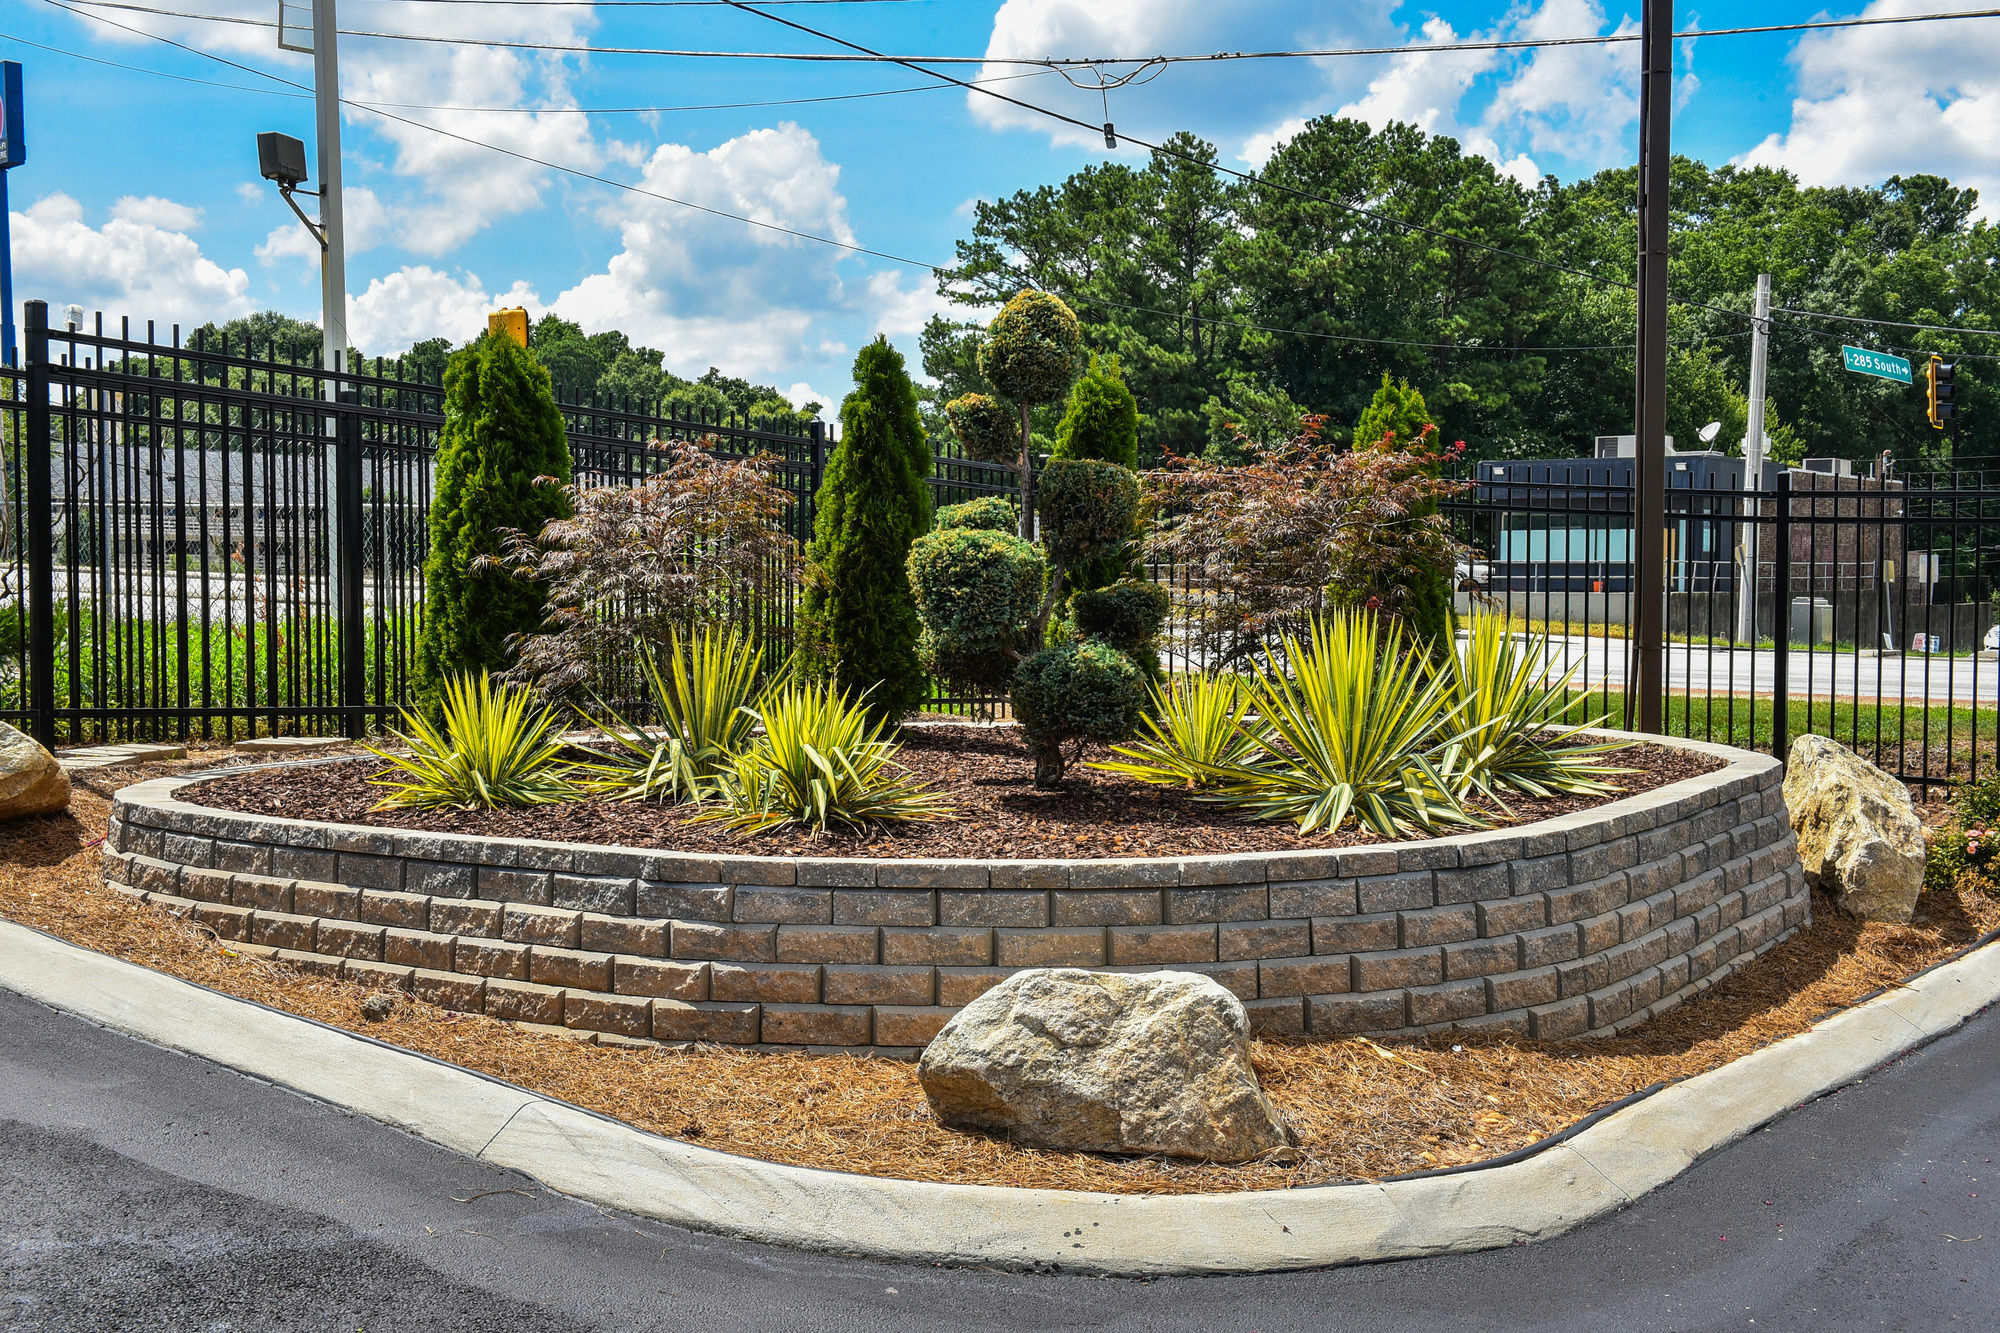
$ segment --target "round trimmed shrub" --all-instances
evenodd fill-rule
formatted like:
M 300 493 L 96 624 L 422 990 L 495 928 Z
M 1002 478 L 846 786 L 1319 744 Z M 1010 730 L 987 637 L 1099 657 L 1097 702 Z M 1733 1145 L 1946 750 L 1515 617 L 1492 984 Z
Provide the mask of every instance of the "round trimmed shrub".
M 945 404 L 946 416 L 967 457 L 979 462 L 1009 464 L 1017 463 L 1020 450 L 1020 429 L 1017 414 L 1005 404 L 987 395 L 969 392 Z
M 1040 512 L 1045 540 L 1058 559 L 1069 566 L 1116 552 L 1133 537 L 1140 497 L 1137 479 L 1131 470 L 1111 463 L 1076 459 L 1052 459 L 1043 470 L 1040 483 Z
M 912 544 L 908 564 L 909 579 L 923 627 L 918 650 L 926 668 L 939 678 L 972 688 L 997 689 L 1007 681 L 1013 653 L 1027 649 L 1019 640 L 1043 593 L 1046 568 L 1036 546 L 1006 532 L 955 526 L 928 533 Z
M 1101 641 L 1129 655 L 1150 645 L 1165 622 L 1171 602 L 1166 587 L 1149 581 L 1131 580 L 1076 594 L 1070 602 L 1071 617 L 1079 637 Z
M 1084 639 L 1050 646 L 1022 662 L 1015 672 L 1011 693 L 1013 711 L 1036 763 L 1036 785 L 1047 786 L 1060 782 L 1066 762 L 1064 748 L 1083 741 L 1112 742 L 1129 738 L 1139 727 L 1148 698 L 1148 679 L 1132 658 L 1105 643 Z
M 1011 534 L 1016 531 L 1018 524 L 1017 512 L 1013 504 L 1001 496 L 989 496 L 939 508 L 936 512 L 933 525 L 934 531 L 956 528 L 993 531 Z
M 1053 458 L 1100 460 L 1131 469 L 1137 468 L 1139 414 L 1135 399 L 1124 382 L 1117 357 L 1093 358 L 1089 371 L 1072 386 L 1064 415 L 1058 425 Z
M 1072 310 L 1060 299 L 1043 291 L 1025 290 L 1011 299 L 995 318 L 978 353 L 979 370 L 1002 396 L 1029 405 L 1053 402 L 1065 393 L 1076 373 L 1075 363 L 1083 343 L 1080 323 Z

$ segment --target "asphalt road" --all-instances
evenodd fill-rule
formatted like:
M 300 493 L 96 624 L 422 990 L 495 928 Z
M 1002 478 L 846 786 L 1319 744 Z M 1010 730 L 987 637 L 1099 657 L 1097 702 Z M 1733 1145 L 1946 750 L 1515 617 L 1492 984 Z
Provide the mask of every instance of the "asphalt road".
M 1843 698 L 1913 704 L 1993 705 L 2000 700 L 2000 659 L 1990 653 L 1958 657 L 1904 653 L 1864 655 L 1823 646 L 1809 651 L 1800 645 L 1789 652 L 1786 673 L 1788 695 L 1795 700 Z M 1773 695 L 1777 679 L 1776 655 L 1771 649 L 1728 648 L 1669 643 L 1664 652 L 1668 690 L 1706 695 Z M 1627 676 L 1627 639 L 1571 636 L 1552 641 L 1549 663 L 1556 678 L 1574 666 L 1574 685 L 1622 689 Z
M 2000 1167 L 2000 1018 L 1990 1012 L 1956 1034 L 1736 1145 L 1631 1209 L 1552 1243 L 1498 1252 L 1310 1273 L 1142 1282 L 909 1267 L 801 1254 L 678 1231 L 554 1196 L 527 1180 L 189 1057 L 134 1042 L 0 991 L 0 1327 L 8 1330 L 377 1333 L 411 1330 L 980 1330 L 1900 1329 L 1991 1328 L 2000 1322 Z

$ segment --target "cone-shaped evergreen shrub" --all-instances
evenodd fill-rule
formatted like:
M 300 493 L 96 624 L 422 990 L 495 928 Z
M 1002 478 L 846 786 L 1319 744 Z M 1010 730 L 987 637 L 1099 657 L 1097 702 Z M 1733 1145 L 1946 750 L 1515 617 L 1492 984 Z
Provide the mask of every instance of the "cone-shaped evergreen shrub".
M 419 711 L 436 711 L 447 681 L 462 674 L 501 670 L 509 663 L 509 637 L 534 631 L 542 623 L 543 605 L 540 588 L 486 559 L 500 555 L 507 531 L 538 535 L 544 523 L 565 513 L 565 501 L 557 484 L 571 480 L 571 462 L 564 422 L 554 398 L 549 374 L 527 350 L 504 335 L 488 335 L 454 355 L 445 370 L 445 423 L 436 455 L 434 497 L 428 516 L 429 550 L 425 565 L 425 615 L 417 653 L 415 689 Z
M 883 338 L 862 348 L 853 368 L 854 388 L 841 407 L 842 436 L 825 469 L 815 500 L 814 534 L 808 550 L 808 579 L 801 607 L 808 651 L 842 688 L 857 697 L 865 690 L 867 708 L 879 719 L 895 720 L 915 709 L 925 697 L 926 682 L 917 655 L 919 625 L 907 567 L 912 541 L 930 527 L 931 505 L 926 477 L 914 464 L 926 446 L 915 393 L 902 356 Z
M 1100 460 L 1129 469 L 1137 468 L 1139 415 L 1135 399 L 1124 382 L 1117 357 L 1093 358 L 1089 370 L 1071 387 L 1065 412 L 1057 429 L 1053 458 Z
M 1356 450 L 1382 446 L 1387 435 L 1387 447 L 1397 452 L 1435 451 L 1435 427 L 1421 392 L 1405 381 L 1394 381 L 1386 371 L 1379 389 L 1357 423 L 1354 440 Z M 1400 575 L 1409 590 L 1400 607 L 1414 643 L 1427 646 L 1434 654 L 1448 651 L 1449 622 L 1453 607 L 1450 569 L 1412 569 Z M 1411 515 L 1418 519 L 1437 512 L 1435 503 L 1429 503 Z M 1436 466 L 1425 470 L 1437 476 Z

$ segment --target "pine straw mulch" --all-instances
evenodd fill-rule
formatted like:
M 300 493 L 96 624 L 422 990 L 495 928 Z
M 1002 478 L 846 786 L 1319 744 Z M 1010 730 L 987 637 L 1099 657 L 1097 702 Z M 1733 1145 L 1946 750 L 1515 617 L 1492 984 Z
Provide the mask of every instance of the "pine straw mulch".
M 207 781 L 180 793 L 189 802 L 248 813 L 440 832 L 743 855 L 866 856 L 884 858 L 1086 858 L 1189 855 L 1362 845 L 1384 840 L 1352 822 L 1336 833 L 1301 834 L 1286 821 L 1251 821 L 1183 790 L 1157 787 L 1087 767 L 1116 757 L 1094 746 L 1069 767 L 1061 791 L 1033 787 L 1033 762 L 1016 729 L 941 724 L 904 730 L 898 761 L 950 802 L 955 819 L 814 834 L 791 828 L 751 836 L 695 820 L 694 808 L 590 798 L 518 809 L 416 811 L 375 809 L 385 790 L 370 779 L 386 767 L 378 761 L 267 769 Z M 1600 756 L 1603 763 L 1630 771 L 1612 778 L 1612 794 L 1511 799 L 1507 810 L 1474 800 L 1473 808 L 1495 827 L 1530 822 L 1601 805 L 1721 767 L 1717 758 L 1671 747 L 1638 743 Z
M 196 926 L 113 894 L 100 884 L 98 848 L 109 806 L 98 796 L 79 788 L 71 815 L 0 826 L 0 915 L 123 959 L 424 1053 L 703 1146 L 802 1166 L 931 1181 L 1145 1193 L 1172 1193 L 1277 1188 L 1383 1176 L 1486 1159 L 1533 1142 L 1632 1092 L 1711 1069 L 1809 1026 L 1828 1013 L 1951 955 L 2000 922 L 2000 904 L 1971 885 L 1926 895 L 1913 925 L 1856 924 L 1816 901 L 1816 925 L 1692 1002 L 1624 1037 L 1555 1045 L 1492 1037 L 1381 1047 L 1362 1040 L 1256 1043 L 1254 1059 L 1266 1087 L 1302 1140 L 1296 1163 L 1225 1166 L 1041 1151 L 943 1129 L 930 1116 L 911 1065 L 890 1060 L 704 1048 L 615 1048 L 438 1009 L 402 996 L 387 1021 L 366 1022 L 359 1011 L 370 987 L 298 973 L 236 951 Z

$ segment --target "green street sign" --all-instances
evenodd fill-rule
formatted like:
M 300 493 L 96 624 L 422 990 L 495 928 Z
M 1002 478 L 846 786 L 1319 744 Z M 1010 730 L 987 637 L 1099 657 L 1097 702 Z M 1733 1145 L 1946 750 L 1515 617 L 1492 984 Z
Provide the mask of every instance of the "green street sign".
M 1867 349 L 1844 345 L 1842 349 L 1845 369 L 1852 372 L 1893 380 L 1907 385 L 1912 383 L 1911 363 L 1906 359 Z

